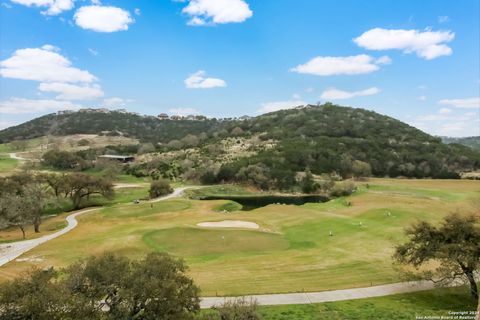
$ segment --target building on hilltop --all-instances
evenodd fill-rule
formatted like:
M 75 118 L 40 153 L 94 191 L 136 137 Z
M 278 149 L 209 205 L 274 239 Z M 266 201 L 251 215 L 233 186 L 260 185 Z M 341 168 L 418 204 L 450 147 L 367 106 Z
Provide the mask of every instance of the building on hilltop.
M 72 114 L 76 111 L 72 110 L 60 110 L 62 111 L 58 111 L 57 114 L 58 115 L 68 114 Z
M 116 155 L 101 155 L 97 157 L 98 159 L 107 160 L 118 161 L 124 163 L 132 162 L 136 159 L 132 156 Z
M 169 119 L 169 116 L 165 113 L 160 113 L 157 117 L 158 119 L 163 120 Z

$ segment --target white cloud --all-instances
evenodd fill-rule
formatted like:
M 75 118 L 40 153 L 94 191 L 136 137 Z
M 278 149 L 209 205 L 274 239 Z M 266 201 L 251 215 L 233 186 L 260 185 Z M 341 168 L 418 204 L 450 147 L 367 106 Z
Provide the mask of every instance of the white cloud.
M 96 56 L 100 53 L 99 52 L 93 49 L 89 48 L 88 50 L 92 55 Z
M 0 121 L 0 130 L 6 129 L 6 128 L 17 125 L 19 123 L 7 121 Z
M 39 86 L 39 90 L 43 92 L 49 92 L 60 93 L 55 99 L 64 100 L 93 100 L 103 96 L 104 94 L 99 85 L 90 85 L 80 86 L 71 84 L 63 83 L 41 83 Z
M 381 91 L 376 87 L 372 87 L 367 89 L 359 91 L 352 91 L 352 92 L 340 90 L 335 88 L 331 88 L 323 92 L 321 96 L 321 99 L 331 100 L 350 99 L 355 97 L 364 96 L 374 95 L 379 93 Z
M 190 0 L 187 6 L 181 11 L 185 14 L 189 15 L 192 19 L 187 24 L 197 26 L 211 23 L 215 24 L 236 23 L 242 22 L 251 17 L 253 14 L 248 5 L 244 0 Z
M 65 11 L 71 10 L 74 6 L 74 0 L 10 0 L 15 3 L 26 6 L 30 6 L 43 7 L 47 9 L 41 12 L 41 13 L 45 15 L 57 15 Z
M 193 89 L 207 89 L 219 87 L 226 87 L 227 85 L 225 81 L 221 79 L 215 78 L 209 78 L 205 77 L 206 73 L 202 70 L 201 70 L 191 75 L 184 81 L 186 86 L 186 88 Z
M 74 16 L 75 23 L 80 27 L 98 32 L 107 32 L 105 33 L 128 30 L 130 24 L 134 22 L 129 12 L 120 8 L 111 6 L 106 6 L 93 5 L 81 7 L 77 10 Z
M 106 107 L 122 107 L 126 105 L 128 103 L 134 101 L 130 99 L 124 99 L 117 97 L 110 97 L 112 98 L 107 98 L 103 100 L 103 106 Z
M 479 112 L 471 112 L 463 114 L 454 114 L 452 109 L 442 108 L 437 113 L 418 116 L 412 119 L 411 124 L 416 127 L 433 135 L 446 136 L 455 136 L 459 137 L 464 136 L 475 136 L 480 135 L 480 116 Z
M 423 95 L 421 96 L 420 97 L 419 95 L 418 100 L 422 101 L 426 101 L 427 99 L 427 97 Z
M 0 101 L 0 113 L 9 114 L 14 114 L 35 113 L 48 111 L 67 110 L 72 110 L 80 108 L 81 106 L 68 101 L 48 100 L 35 100 L 20 98 L 11 98 L 8 100 Z
M 191 115 L 195 115 L 200 114 L 200 111 L 196 109 L 192 108 L 171 108 L 173 109 L 169 109 L 168 112 L 174 115 L 184 116 Z
M 442 108 L 437 112 L 440 114 L 449 114 L 453 111 L 451 109 L 447 108 Z
M 428 60 L 434 59 L 438 57 L 451 55 L 452 49 L 445 44 L 453 40 L 456 35 L 450 31 L 432 31 L 428 29 L 424 31 L 415 30 L 389 29 L 375 28 L 365 32 L 361 35 L 353 40 L 358 46 L 372 50 L 383 50 L 396 49 L 401 50 L 405 53 L 416 53 L 418 56 Z
M 441 23 L 445 23 L 449 21 L 451 19 L 447 16 L 438 16 L 438 22 Z
M 266 113 L 287 109 L 292 109 L 296 107 L 306 105 L 307 103 L 301 100 L 289 100 L 287 101 L 280 101 L 263 103 L 261 108 L 256 112 L 261 113 Z
M 445 99 L 441 100 L 437 103 L 450 106 L 457 108 L 466 108 L 473 109 L 480 108 L 480 97 L 473 97 L 475 98 L 455 99 Z
M 289 71 L 305 74 L 311 74 L 320 76 L 343 75 L 353 75 L 370 73 L 379 70 L 379 65 L 383 64 L 392 62 L 388 57 L 382 57 L 376 60 L 372 57 L 364 54 L 359 55 L 342 57 L 323 56 L 319 56 L 312 59 L 306 63 L 293 68 Z
M 46 45 L 40 48 L 29 48 L 16 50 L 12 57 L 0 62 L 0 76 L 7 78 L 11 78 L 25 80 L 31 80 L 45 82 L 61 82 L 74 83 L 78 82 L 89 83 L 95 81 L 97 78 L 87 71 L 81 70 L 72 66 L 70 61 L 66 58 L 58 53 L 58 48 L 50 45 Z
M 135 15 L 140 16 L 141 14 L 141 9 L 137 8 L 135 8 L 134 11 Z

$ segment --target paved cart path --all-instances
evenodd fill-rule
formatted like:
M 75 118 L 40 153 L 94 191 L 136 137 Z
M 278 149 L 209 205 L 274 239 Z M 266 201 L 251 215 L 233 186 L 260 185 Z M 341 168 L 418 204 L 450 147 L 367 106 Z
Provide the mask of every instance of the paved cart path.
M 77 217 L 85 213 L 102 209 L 103 208 L 91 208 L 72 213 L 66 217 L 67 225 L 66 227 L 54 233 L 34 239 L 20 241 L 2 244 L 0 244 L 0 267 L 15 259 L 21 255 L 42 244 L 69 232 L 75 228 L 78 224 Z M 151 202 L 157 202 L 181 196 L 188 187 L 184 187 L 180 188 L 176 188 L 173 193 L 163 197 L 161 197 L 151 200 Z

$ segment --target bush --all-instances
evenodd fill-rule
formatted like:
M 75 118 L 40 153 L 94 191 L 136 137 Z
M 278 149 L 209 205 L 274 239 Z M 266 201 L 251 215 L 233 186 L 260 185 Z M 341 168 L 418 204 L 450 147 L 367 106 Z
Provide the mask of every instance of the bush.
M 261 320 L 262 318 L 258 311 L 258 306 L 255 300 L 248 300 L 244 298 L 235 298 L 237 299 L 225 301 L 222 305 L 213 308 L 216 312 L 206 314 L 203 318 L 205 320 Z
M 336 183 L 332 190 L 331 189 L 330 195 L 335 197 L 346 196 L 351 195 L 356 189 L 355 185 L 351 182 L 344 182 L 342 183 Z
M 161 180 L 155 180 L 151 182 L 151 184 L 149 192 L 150 198 L 156 198 L 162 196 L 167 195 L 173 192 L 173 188 L 170 185 L 169 181 L 164 179 L 159 179 Z
M 107 253 L 96 257 L 92 257 L 85 261 L 76 263 L 59 273 L 52 269 L 34 271 L 30 276 L 3 284 L 0 288 L 0 319 L 37 319 L 62 320 L 85 319 L 97 320 L 120 319 L 166 320 L 176 319 L 193 320 L 195 315 L 199 310 L 199 289 L 185 273 L 187 269 L 182 260 L 175 259 L 166 253 L 151 253 L 139 261 L 133 261 L 121 256 Z

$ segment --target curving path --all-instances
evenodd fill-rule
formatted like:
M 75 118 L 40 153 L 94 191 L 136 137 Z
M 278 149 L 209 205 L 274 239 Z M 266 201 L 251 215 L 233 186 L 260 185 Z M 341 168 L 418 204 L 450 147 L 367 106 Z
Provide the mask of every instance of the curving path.
M 83 210 L 73 213 L 66 217 L 67 225 L 65 228 L 54 233 L 40 237 L 35 239 L 19 241 L 10 243 L 0 244 L 0 266 L 2 266 L 13 260 L 32 249 L 44 243 L 67 233 L 73 229 L 78 225 L 77 217 L 85 213 L 102 209 L 100 208 L 94 208 Z M 169 195 L 151 200 L 151 202 L 157 202 L 181 196 L 185 190 L 190 187 L 183 187 L 181 188 L 177 188 Z
M 278 305 L 301 304 L 306 304 L 328 302 L 349 300 L 376 297 L 435 289 L 434 283 L 427 281 L 415 281 L 413 282 L 406 282 L 359 288 L 317 292 L 294 293 L 280 294 L 255 295 L 245 296 L 247 301 L 254 300 L 260 305 Z M 201 308 L 209 308 L 220 305 L 226 301 L 232 301 L 236 297 L 206 297 L 201 299 Z
M 18 160 L 21 161 L 25 161 L 30 159 L 27 159 L 19 156 L 18 157 L 16 153 L 9 153 L 9 157 L 12 159 Z
M 70 231 L 75 228 L 78 224 L 76 217 L 87 212 L 98 210 L 98 208 L 93 209 L 89 209 L 76 212 L 66 217 L 67 225 L 65 228 L 52 234 L 46 235 L 35 239 L 19 241 L 10 243 L 0 244 L 0 266 L 1 266 L 15 259 L 24 253 L 32 249 L 37 246 L 60 236 Z

